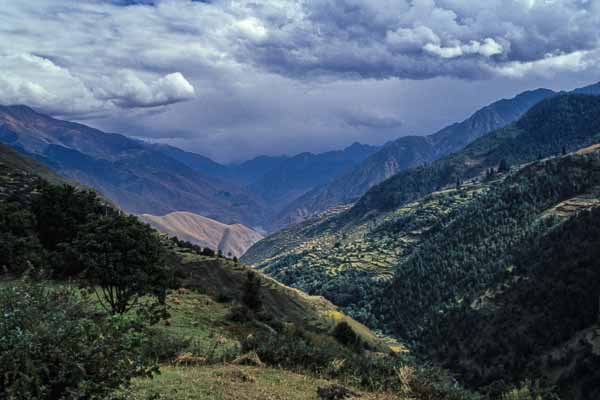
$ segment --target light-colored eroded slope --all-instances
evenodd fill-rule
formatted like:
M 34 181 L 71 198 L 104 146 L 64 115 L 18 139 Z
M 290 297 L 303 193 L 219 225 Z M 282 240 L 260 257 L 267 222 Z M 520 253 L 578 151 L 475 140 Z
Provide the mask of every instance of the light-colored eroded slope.
M 139 218 L 162 232 L 199 245 L 203 247 L 222 250 L 223 254 L 239 257 L 244 254 L 246 250 L 256 242 L 263 238 L 261 234 L 243 225 L 239 224 L 228 225 L 194 213 L 188 212 L 175 212 L 162 216 L 158 216 L 147 214 L 140 215 Z

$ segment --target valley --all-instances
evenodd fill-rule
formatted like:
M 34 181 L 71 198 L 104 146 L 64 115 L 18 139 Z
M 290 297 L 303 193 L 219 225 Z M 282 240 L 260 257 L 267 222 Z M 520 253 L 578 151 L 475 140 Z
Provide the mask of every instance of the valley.
M 564 398 L 594 398 L 598 386 L 592 384 L 594 374 L 583 365 L 595 365 L 598 359 L 593 332 L 597 323 L 597 269 L 595 229 L 600 181 L 598 162 L 599 119 L 598 98 L 573 95 L 548 99 L 534 107 L 516 123 L 484 136 L 461 150 L 436 162 L 400 173 L 369 190 L 353 207 L 287 228 L 258 242 L 241 259 L 290 285 L 315 295 L 323 295 L 368 326 L 394 335 L 416 352 L 437 360 L 494 399 L 499 393 L 500 382 L 542 379 L 557 384 Z M 563 320 L 575 296 L 579 299 L 572 323 Z M 565 278 L 545 278 L 545 274 L 567 274 L 574 271 L 565 287 L 558 288 Z M 543 353 L 549 350 L 560 355 L 562 370 Z M 522 338 L 503 339 L 508 325 Z M 572 347 L 580 335 L 591 338 L 588 344 Z M 551 294 L 554 309 L 541 315 L 539 309 L 546 309 Z M 572 261 L 549 262 L 560 254 Z M 539 334 L 541 323 L 553 334 Z M 559 340 L 554 326 L 564 324 Z M 586 240 L 571 239 L 582 233 Z M 487 365 L 493 358 L 497 367 Z M 547 250 L 534 250 L 538 245 Z M 535 299 L 525 297 L 536 293 Z M 576 392 L 584 386 L 585 393 Z
M 77 0 L 1 1 L 0 73 L 0 400 L 600 400 L 600 0 Z
M 36 297 L 36 283 L 20 283 L 18 276 L 35 273 L 49 294 L 73 278 L 81 282 L 72 289 L 82 308 L 96 308 L 112 295 L 85 295 L 87 285 L 119 284 L 119 279 L 147 280 L 147 286 L 132 286 L 147 298 L 136 307 L 157 317 L 127 328 L 154 344 L 129 348 L 148 363 L 116 390 L 128 398 L 245 398 L 324 398 L 326 390 L 339 391 L 364 399 L 507 399 L 525 393 L 526 398 L 592 400 L 599 392 L 596 364 L 600 358 L 597 259 L 600 198 L 600 97 L 576 94 L 553 95 L 535 105 L 514 122 L 476 138 L 452 153 L 394 174 L 366 191 L 354 204 L 338 204 L 266 236 L 239 223 L 227 224 L 190 211 L 173 211 L 161 216 L 144 213 L 135 218 L 114 191 L 90 178 L 71 184 L 85 172 L 89 178 L 99 172 L 81 164 L 69 172 L 56 166 L 74 165 L 71 158 L 56 158 L 55 141 L 90 152 L 85 129 L 78 125 L 76 139 L 53 134 L 35 138 L 45 118 L 27 109 L 9 109 L 4 127 L 20 134 L 11 144 L 17 151 L 0 144 L 0 209 L 4 222 L 0 238 L 3 251 L 4 287 L 27 291 Z M 133 164 L 152 156 L 151 168 L 171 167 L 193 180 L 203 167 L 224 178 L 232 172 L 193 154 L 120 138 L 144 155 Z M 260 186 L 258 176 L 271 166 L 301 176 L 305 168 L 331 168 L 331 164 L 310 165 L 311 155 L 303 155 L 300 170 L 285 166 L 296 158 L 261 159 L 249 188 Z M 354 145 L 335 156 L 346 170 L 346 156 L 362 158 L 377 150 Z M 128 277 L 127 265 L 149 268 L 135 258 L 147 259 L 154 271 Z M 98 163 L 125 162 L 94 147 Z M 257 202 L 288 196 L 274 184 L 272 193 Z M 41 148 L 31 157 L 20 144 L 32 142 Z M 123 271 L 103 276 L 98 262 Z M 122 303 L 111 303 L 121 316 L 131 313 Z M 134 170 L 137 175 L 149 174 L 145 161 Z M 114 248 L 114 258 L 94 258 Z M 146 246 L 134 251 L 121 251 L 121 246 Z M 119 257 L 131 257 L 132 264 L 118 262 Z M 69 323 L 87 323 L 82 315 Z M 155 376 L 152 368 L 159 368 L 164 374 Z M 103 142 L 105 134 L 92 131 Z M 193 389 L 178 389 L 194 382 Z

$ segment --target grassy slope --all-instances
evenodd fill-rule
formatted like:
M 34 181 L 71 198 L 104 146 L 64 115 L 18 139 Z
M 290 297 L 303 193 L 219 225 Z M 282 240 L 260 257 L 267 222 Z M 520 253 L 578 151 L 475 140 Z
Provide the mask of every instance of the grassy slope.
M 152 380 L 145 379 L 134 381 L 133 392 L 127 394 L 127 398 L 146 398 L 147 394 L 156 393 L 167 399 L 293 399 L 316 398 L 316 388 L 328 382 L 317 377 L 281 369 L 228 364 L 240 351 L 240 341 L 258 330 L 270 329 L 256 322 L 247 323 L 233 322 L 229 316 L 242 296 L 244 281 L 249 268 L 225 259 L 204 257 L 178 248 L 178 253 L 171 261 L 184 278 L 182 283 L 190 289 L 174 290 L 168 297 L 171 318 L 155 328 L 162 332 L 164 339 L 184 343 L 181 355 L 192 354 L 197 365 L 162 364 L 163 373 Z M 367 328 L 341 313 L 335 306 L 321 298 L 311 297 L 261 275 L 264 309 L 279 320 L 291 322 L 309 331 L 328 334 L 339 321 L 347 321 L 360 336 L 376 350 L 389 351 L 388 345 L 379 339 Z M 40 164 L 5 146 L 0 146 L 0 195 L 0 202 L 8 195 L 18 194 L 18 198 L 29 199 L 35 192 L 35 186 L 45 180 L 58 184 L 68 183 Z M 233 301 L 223 304 L 214 300 L 218 297 L 227 297 Z M 363 398 L 389 398 L 384 395 L 369 394 Z M 1 281 L 0 284 L 11 284 L 11 281 Z
M 161 365 L 161 374 L 152 379 L 137 379 L 127 397 L 134 400 L 147 399 L 147 395 L 158 394 L 164 399 L 181 400 L 219 400 L 308 399 L 317 399 L 317 387 L 335 382 L 308 375 L 276 368 L 238 365 L 226 362 L 190 365 L 175 362 Z M 163 324 L 158 328 L 169 336 L 192 340 L 189 351 L 195 354 L 213 354 L 217 359 L 230 348 L 238 346 L 240 338 L 252 332 L 248 327 L 230 321 L 227 316 L 233 306 L 231 303 L 218 303 L 210 296 L 202 294 L 195 290 L 190 290 L 183 293 L 176 291 L 169 296 L 168 301 L 171 317 L 167 325 Z M 396 398 L 383 394 L 376 394 L 370 393 L 360 397 L 366 399 L 387 399 Z
M 362 339 L 372 347 L 381 351 L 389 351 L 390 344 L 396 350 L 397 343 L 387 343 L 380 339 L 370 330 L 362 324 L 344 314 L 334 305 L 322 297 L 310 296 L 299 290 L 286 286 L 271 278 L 259 273 L 260 278 L 263 283 L 261 289 L 263 306 L 270 314 L 281 320 L 294 323 L 306 329 L 320 333 L 330 332 L 340 321 L 346 321 Z M 237 301 L 241 301 L 243 293 L 243 286 L 247 273 L 250 269 L 244 265 L 221 259 L 213 259 L 188 253 L 180 254 L 179 269 L 184 277 L 183 285 L 188 288 L 192 288 L 208 294 L 215 298 L 220 297 L 228 298 Z

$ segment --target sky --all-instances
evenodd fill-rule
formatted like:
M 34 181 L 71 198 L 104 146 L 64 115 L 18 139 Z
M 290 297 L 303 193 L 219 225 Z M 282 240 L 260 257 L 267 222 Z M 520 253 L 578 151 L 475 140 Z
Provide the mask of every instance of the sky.
M 52 116 L 81 122 L 108 131 L 175 145 L 228 163 L 264 154 L 272 155 L 338 149 L 357 141 L 377 145 L 407 134 L 429 134 L 450 123 L 464 119 L 483 105 L 533 88 L 569 89 L 600 81 L 600 0 L 203 0 L 0 0 L 0 104 L 25 104 Z

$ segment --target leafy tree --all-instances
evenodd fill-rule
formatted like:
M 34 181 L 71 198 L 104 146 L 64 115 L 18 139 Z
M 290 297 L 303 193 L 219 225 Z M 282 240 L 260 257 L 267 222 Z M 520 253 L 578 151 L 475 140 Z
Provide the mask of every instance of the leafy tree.
M 77 236 L 78 227 L 89 222 L 97 216 L 109 212 L 109 208 L 103 205 L 97 195 L 91 191 L 82 191 L 68 185 L 57 186 L 53 185 L 46 185 L 42 187 L 40 195 L 36 198 L 32 205 L 32 210 L 36 218 L 38 235 L 41 242 L 48 250 L 53 251 L 58 249 L 60 243 L 69 243 Z
M 262 302 L 260 290 L 261 288 L 261 283 L 256 273 L 248 271 L 246 276 L 246 280 L 244 284 L 244 290 L 242 300 L 245 305 L 249 308 L 255 311 L 262 309 Z
M 164 303 L 167 288 L 171 281 L 171 275 L 165 264 L 164 251 L 159 237 L 153 229 L 137 220 L 134 216 L 117 215 L 100 218 L 88 224 L 73 243 L 72 250 L 86 267 L 86 275 L 90 280 L 90 284 L 99 286 L 99 297 L 104 308 L 115 314 L 123 314 L 137 305 L 143 296 L 152 296 L 155 300 L 152 306 Z
M 208 257 L 214 257 L 215 255 L 215 251 L 207 247 L 206 247 L 202 250 L 201 254 Z
M 45 252 L 35 234 L 36 221 L 34 215 L 17 203 L 0 203 L 0 272 L 21 273 L 32 267 L 37 268 L 41 267 L 45 258 Z

